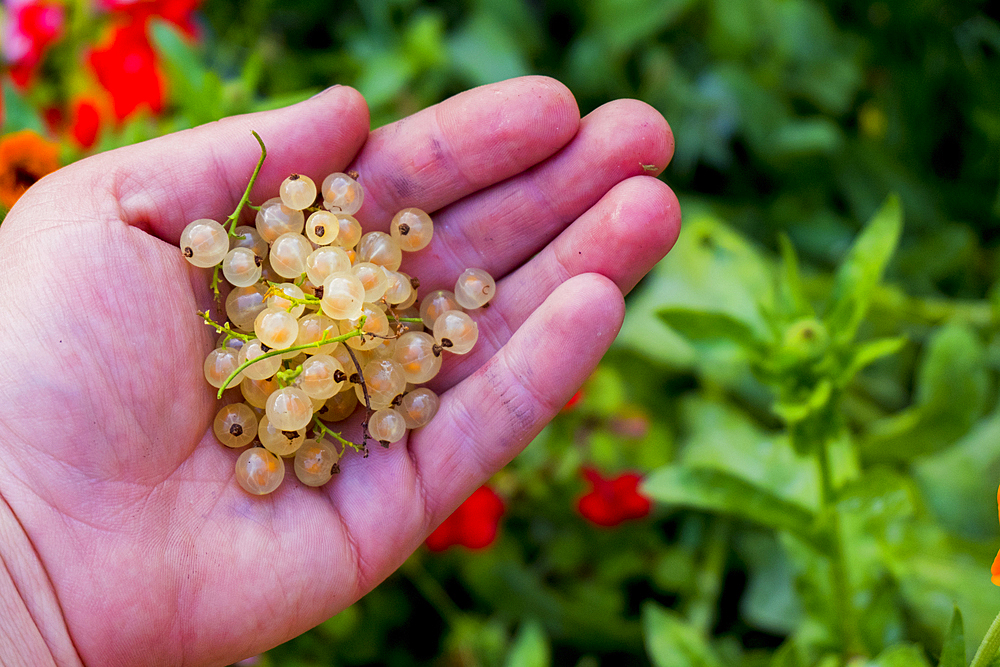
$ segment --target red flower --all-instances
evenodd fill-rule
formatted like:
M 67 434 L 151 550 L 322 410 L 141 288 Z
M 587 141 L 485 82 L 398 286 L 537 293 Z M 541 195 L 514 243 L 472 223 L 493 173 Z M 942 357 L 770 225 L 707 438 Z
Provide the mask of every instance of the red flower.
M 105 8 L 117 15 L 128 17 L 129 23 L 145 25 L 151 17 L 161 18 L 181 28 L 184 33 L 191 37 L 195 36 L 196 30 L 192 19 L 194 11 L 202 0 L 102 0 L 100 4 Z
M 606 479 L 594 468 L 586 467 L 582 469 L 583 475 L 594 489 L 578 500 L 578 511 L 586 519 L 600 526 L 610 527 L 615 526 L 626 520 L 642 518 L 649 514 L 651 507 L 650 500 L 638 492 L 638 486 L 642 478 L 636 473 L 625 473 L 614 479 Z
M 576 392 L 563 407 L 561 410 L 563 412 L 568 412 L 572 410 L 580 401 L 583 397 L 583 390 L 581 389 Z
M 106 46 L 91 51 L 89 61 L 98 81 L 111 95 L 114 115 L 120 122 L 134 112 L 144 107 L 155 113 L 162 111 L 164 90 L 163 78 L 157 66 L 156 56 L 145 34 L 145 26 L 141 24 L 119 25 L 113 30 L 111 42 Z
M 27 2 L 15 4 L 11 3 L 11 21 L 4 28 L 1 41 L 4 59 L 9 62 L 12 81 L 21 88 L 27 87 L 33 78 L 36 67 L 43 57 L 45 49 L 62 35 L 65 18 L 65 11 L 62 5 L 54 2 Z
M 496 538 L 499 521 L 504 512 L 504 505 L 499 496 L 486 485 L 478 489 L 426 539 L 427 546 L 433 551 L 442 551 L 454 545 L 461 545 L 471 549 L 479 549 L 489 546 Z
M 97 106 L 92 100 L 82 99 L 75 103 L 72 112 L 72 122 L 70 133 L 78 144 L 85 149 L 90 149 L 96 143 L 100 129 L 100 114 Z

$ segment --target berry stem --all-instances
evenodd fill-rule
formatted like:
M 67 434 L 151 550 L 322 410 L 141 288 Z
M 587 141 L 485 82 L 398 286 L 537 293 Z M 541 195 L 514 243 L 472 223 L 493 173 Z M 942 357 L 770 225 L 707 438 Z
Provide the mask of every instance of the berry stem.
M 279 371 L 274 375 L 280 387 L 284 387 L 289 386 L 296 377 L 302 373 L 302 365 L 299 365 L 292 369 L 287 369 L 283 371 Z
M 226 336 L 225 341 L 235 338 L 247 342 L 252 341 L 254 337 L 250 335 L 240 333 L 232 330 L 228 322 L 221 325 L 213 320 L 207 310 L 203 312 L 198 310 L 198 315 L 204 320 L 206 324 L 212 326 L 217 332 Z
M 369 428 L 368 427 L 370 418 L 373 412 L 371 407 L 369 394 L 359 361 L 350 346 L 345 346 L 355 366 L 362 388 L 365 401 L 366 412 L 365 417 L 362 423 L 363 433 L 362 447 L 365 447 L 365 456 L 367 456 L 367 441 L 370 436 Z M 361 319 L 365 319 L 364 315 Z M 359 327 L 359 331 L 363 323 Z
M 229 226 L 229 235 L 234 237 L 238 219 L 243 208 L 248 203 L 251 189 L 255 183 L 267 154 L 266 148 L 259 134 L 252 130 L 251 133 L 257 141 L 261 149 L 261 154 L 247 186 L 234 212 L 226 219 Z
M 305 344 L 278 349 L 273 349 L 266 353 L 245 362 L 239 366 L 228 376 L 219 389 L 217 393 L 217 398 L 221 399 L 224 391 L 238 374 L 252 364 L 264 359 L 285 354 L 289 352 L 317 348 L 330 343 L 338 342 L 342 342 L 353 337 L 363 335 L 359 328 L 355 330 L 335 337 L 327 337 L 325 333 L 320 340 Z
M 364 451 L 364 447 L 342 437 L 341 433 L 332 430 L 317 417 L 314 416 L 313 423 L 314 436 L 318 436 L 318 439 L 329 436 L 340 442 L 345 449 L 348 445 L 357 452 L 360 453 Z M 343 456 L 344 450 L 342 449 L 339 457 Z

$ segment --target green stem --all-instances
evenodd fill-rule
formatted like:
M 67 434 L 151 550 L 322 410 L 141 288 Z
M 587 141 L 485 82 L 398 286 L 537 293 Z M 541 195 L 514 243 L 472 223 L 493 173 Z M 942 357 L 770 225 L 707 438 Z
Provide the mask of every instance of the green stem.
M 1000 614 L 998 614 L 988 630 L 974 656 L 970 667 L 987 667 L 993 660 L 1000 649 Z
M 217 393 L 217 398 L 221 399 L 224 391 L 234 379 L 237 376 L 250 365 L 267 358 L 285 354 L 289 352 L 317 348 L 331 343 L 344 341 L 350 338 L 362 335 L 361 329 L 358 329 L 335 337 L 329 338 L 324 335 L 320 340 L 305 344 L 286 348 L 272 350 L 264 354 L 243 363 L 228 376 Z
M 831 559 L 831 573 L 834 601 L 841 639 L 845 654 L 849 657 L 863 654 L 864 650 L 857 634 L 857 623 L 852 592 L 846 565 L 847 561 L 842 535 L 839 511 L 836 506 L 836 497 L 829 460 L 828 438 L 820 437 L 819 446 L 815 449 L 818 460 L 821 485 L 821 513 L 824 520 L 832 550 Z
M 240 333 L 232 330 L 228 322 L 221 325 L 213 320 L 207 311 L 201 312 L 200 310 L 198 313 L 207 324 L 215 328 L 218 333 L 226 335 L 226 340 L 236 338 L 248 342 L 254 339 L 254 336 Z
M 234 212 L 226 219 L 229 226 L 229 235 L 234 236 L 239 217 L 244 206 L 248 203 L 251 190 L 258 176 L 267 154 L 266 148 L 261 138 L 255 131 L 251 131 L 261 148 L 261 154 L 247 186 Z
M 313 424 L 314 435 L 319 435 L 317 439 L 329 436 L 340 442 L 343 448 L 350 446 L 354 450 L 359 453 L 363 452 L 362 446 L 355 443 L 342 437 L 341 433 L 332 430 L 317 417 L 314 417 Z M 343 457 L 344 448 L 339 454 Z
M 729 551 L 730 537 L 732 530 L 732 521 L 727 518 L 714 517 L 709 519 L 708 534 L 703 559 L 695 578 L 695 595 L 687 607 L 686 615 L 690 623 L 701 630 L 705 636 L 709 635 L 714 622 L 723 580 L 726 557 Z

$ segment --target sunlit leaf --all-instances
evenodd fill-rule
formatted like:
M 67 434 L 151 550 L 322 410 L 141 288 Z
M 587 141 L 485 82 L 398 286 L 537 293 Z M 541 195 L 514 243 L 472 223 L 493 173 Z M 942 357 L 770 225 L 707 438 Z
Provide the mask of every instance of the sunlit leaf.
M 721 663 L 701 634 L 674 611 L 663 608 L 653 603 L 646 603 L 642 609 L 642 621 L 644 637 L 647 653 L 654 667 L 723 667 Z

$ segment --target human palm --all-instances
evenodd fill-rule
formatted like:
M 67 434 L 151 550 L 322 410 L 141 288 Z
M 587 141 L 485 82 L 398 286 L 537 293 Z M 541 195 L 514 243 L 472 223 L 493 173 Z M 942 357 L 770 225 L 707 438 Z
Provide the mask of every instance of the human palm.
M 32 564 L 7 568 L 57 662 L 199 664 L 227 663 L 287 640 L 345 608 L 391 573 L 470 492 L 520 451 L 585 379 L 613 339 L 623 316 L 622 296 L 665 254 L 678 232 L 679 211 L 670 189 L 652 177 L 669 161 L 673 141 L 662 117 L 638 101 L 612 102 L 580 121 L 573 97 L 558 83 L 535 76 L 470 91 L 369 135 L 367 108 L 355 91 L 338 87 L 294 107 L 231 119 L 81 161 L 41 181 L 20 201 L 0 229 L 0 292 L 6 316 L 0 319 L 0 515 L 2 532 L 5 503 L 21 538 L 0 543 L 0 565 L 22 559 Z M 465 267 L 481 266 L 498 278 L 497 298 L 479 316 L 480 340 L 472 354 L 448 358 L 434 388 L 443 393 L 440 412 L 430 424 L 387 449 L 375 446 L 367 459 L 348 453 L 335 480 L 317 490 L 288 479 L 272 496 L 251 497 L 234 482 L 234 453 L 216 444 L 210 426 L 218 405 L 200 367 L 216 336 L 194 313 L 212 305 L 206 270 L 191 268 L 175 245 L 182 228 L 196 217 L 223 219 L 235 208 L 258 156 L 250 130 L 259 132 L 270 152 L 250 198 L 259 204 L 293 171 L 317 177 L 349 168 L 359 171 L 367 201 L 358 216 L 367 230 L 386 229 L 394 211 L 409 205 L 430 211 L 436 223 L 432 246 L 405 259 L 404 269 L 421 278 L 421 291 L 448 286 Z M 23 572 L 43 571 L 43 586 Z

